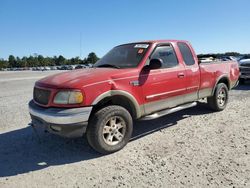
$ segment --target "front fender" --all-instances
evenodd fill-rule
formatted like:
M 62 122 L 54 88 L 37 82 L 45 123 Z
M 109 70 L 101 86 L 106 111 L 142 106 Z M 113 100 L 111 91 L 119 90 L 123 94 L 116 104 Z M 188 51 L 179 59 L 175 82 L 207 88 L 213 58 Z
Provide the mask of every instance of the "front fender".
M 115 96 L 119 95 L 120 96 L 126 97 L 133 105 L 136 112 L 136 118 L 138 118 L 142 116 L 142 112 L 140 106 L 137 101 L 135 97 L 129 93 L 125 91 L 121 90 L 111 90 L 106 92 L 105 92 L 97 97 L 93 102 L 92 104 L 93 106 L 97 104 L 102 100 L 108 97 Z

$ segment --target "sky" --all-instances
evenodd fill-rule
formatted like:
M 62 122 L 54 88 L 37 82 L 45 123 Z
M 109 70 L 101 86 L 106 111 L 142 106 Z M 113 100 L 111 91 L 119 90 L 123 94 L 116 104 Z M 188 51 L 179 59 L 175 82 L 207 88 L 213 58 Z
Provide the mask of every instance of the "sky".
M 73 0 L 0 0 L 0 58 L 6 59 L 11 54 L 19 57 L 39 54 L 46 56 L 62 55 L 67 58 L 79 56 L 83 58 L 92 51 L 101 57 L 115 46 L 120 44 L 144 40 L 163 39 L 180 39 L 190 41 L 197 53 L 221 53 L 231 51 L 236 51 L 242 53 L 250 53 L 250 0 L 153 0 Z

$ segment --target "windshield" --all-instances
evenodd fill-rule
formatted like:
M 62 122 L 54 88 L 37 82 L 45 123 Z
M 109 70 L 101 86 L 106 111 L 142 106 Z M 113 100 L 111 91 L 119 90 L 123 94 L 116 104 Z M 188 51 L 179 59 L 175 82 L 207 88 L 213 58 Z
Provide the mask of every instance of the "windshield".
M 136 43 L 132 44 L 127 44 L 115 47 L 110 51 L 93 66 L 96 67 L 102 67 L 121 68 L 132 68 L 137 67 L 140 62 L 149 48 L 149 44 L 147 43 L 134 44 Z

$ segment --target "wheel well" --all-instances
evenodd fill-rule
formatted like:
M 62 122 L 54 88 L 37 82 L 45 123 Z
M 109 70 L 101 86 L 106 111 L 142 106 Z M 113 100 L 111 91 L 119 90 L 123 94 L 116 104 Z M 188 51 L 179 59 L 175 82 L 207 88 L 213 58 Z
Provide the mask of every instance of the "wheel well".
M 131 115 L 134 120 L 137 116 L 136 113 L 136 109 L 132 102 L 126 97 L 124 96 L 119 95 L 115 95 L 113 96 L 107 97 L 98 102 L 93 108 L 92 113 L 94 113 L 100 109 L 106 106 L 112 105 L 116 105 L 124 107 Z
M 226 88 L 230 89 L 230 85 L 228 79 L 229 78 L 224 77 L 222 78 L 221 78 L 217 84 L 218 85 L 219 83 L 223 83 L 228 87 Z

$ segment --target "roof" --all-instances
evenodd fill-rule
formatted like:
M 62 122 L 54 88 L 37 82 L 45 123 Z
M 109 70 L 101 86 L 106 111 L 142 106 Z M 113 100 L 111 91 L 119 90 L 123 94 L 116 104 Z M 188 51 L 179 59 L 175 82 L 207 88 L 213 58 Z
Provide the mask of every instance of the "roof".
M 182 42 L 190 44 L 188 43 L 190 42 L 183 40 L 146 40 L 144 41 L 140 41 L 132 42 L 121 44 L 117 46 L 116 47 L 129 44 L 133 44 L 148 43 L 154 44 L 163 43 L 173 43 Z
M 145 42 L 148 43 L 170 43 L 168 42 L 172 43 L 171 42 L 177 43 L 175 42 L 187 42 L 188 44 L 188 41 L 182 40 L 176 40 L 170 39 L 172 40 L 151 40 L 141 41 L 137 43 L 143 42 L 144 44 Z

